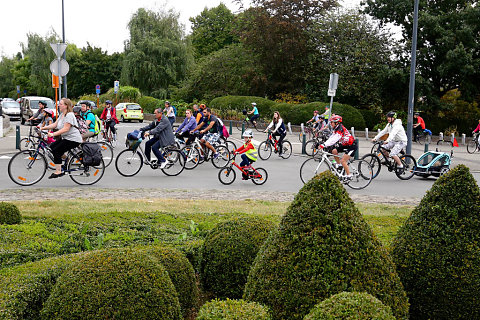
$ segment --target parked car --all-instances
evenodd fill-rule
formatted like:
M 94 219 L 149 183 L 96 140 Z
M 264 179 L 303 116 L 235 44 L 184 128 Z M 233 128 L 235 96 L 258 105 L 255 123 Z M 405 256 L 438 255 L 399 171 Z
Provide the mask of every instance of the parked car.
M 39 101 L 43 101 L 47 103 L 46 108 L 52 110 L 55 118 L 56 116 L 56 112 L 55 105 L 52 99 L 45 97 L 31 96 L 28 96 L 20 98 L 21 116 L 21 123 L 24 124 L 32 116 L 38 111 L 39 107 Z
M 16 119 L 20 120 L 20 104 L 17 102 L 13 100 L 5 100 L 4 98 L 0 104 L 2 111 L 2 113 L 9 116 L 11 120 Z
M 80 106 L 82 103 L 87 102 L 89 105 L 90 103 L 91 110 L 93 110 L 97 108 L 97 106 L 95 102 L 90 100 L 82 100 L 78 101 L 76 105 Z
M 139 122 L 143 122 L 144 118 L 143 110 L 139 104 L 135 103 L 120 103 L 116 105 L 116 115 L 119 120 L 119 121 L 126 122 L 124 121 L 138 120 Z

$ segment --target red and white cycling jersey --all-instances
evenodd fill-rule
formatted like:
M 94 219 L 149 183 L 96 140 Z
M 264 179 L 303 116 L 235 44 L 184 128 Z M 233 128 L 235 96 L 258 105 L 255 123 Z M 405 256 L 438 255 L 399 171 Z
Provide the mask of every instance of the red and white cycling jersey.
M 343 125 L 340 124 L 335 128 L 333 133 L 325 143 L 323 146 L 328 147 L 332 146 L 338 142 L 340 145 L 344 146 L 348 146 L 353 144 L 355 140 L 354 139 L 354 138 L 349 132 Z

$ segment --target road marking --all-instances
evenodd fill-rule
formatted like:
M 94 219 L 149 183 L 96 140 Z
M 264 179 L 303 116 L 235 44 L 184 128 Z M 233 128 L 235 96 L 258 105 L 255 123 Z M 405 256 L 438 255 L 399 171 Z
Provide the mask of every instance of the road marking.
M 7 156 L 0 156 L 0 160 L 8 160 L 12 158 L 13 157 Z

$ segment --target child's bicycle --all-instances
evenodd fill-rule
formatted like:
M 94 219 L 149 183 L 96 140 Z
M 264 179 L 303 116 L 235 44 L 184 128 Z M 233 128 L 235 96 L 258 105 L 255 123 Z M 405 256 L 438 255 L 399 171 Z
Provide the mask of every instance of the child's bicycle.
M 220 170 L 218 174 L 218 177 L 221 183 L 225 185 L 229 185 L 233 183 L 236 178 L 236 173 L 234 169 L 235 166 L 238 170 L 255 184 L 260 185 L 264 184 L 268 178 L 268 174 L 266 170 L 262 168 L 254 168 L 250 165 L 242 167 L 238 165 L 235 161 L 236 154 L 232 154 L 230 164 Z
M 256 124 L 253 124 L 250 120 L 250 118 L 245 109 L 242 113 L 246 116 L 245 117 L 242 121 L 238 121 L 236 125 L 237 128 L 240 132 L 242 129 L 242 125 L 245 130 L 251 127 L 254 127 L 257 131 L 262 132 L 265 128 L 265 124 L 261 118 L 258 118 L 255 120 Z
M 271 129 L 268 132 L 267 138 L 265 141 L 261 142 L 258 148 L 258 152 L 259 156 L 262 160 L 266 160 L 270 158 L 273 149 L 274 154 L 279 152 L 278 140 L 273 137 Z M 287 140 L 282 141 L 282 155 L 278 155 L 284 159 L 288 159 L 292 153 L 292 144 Z

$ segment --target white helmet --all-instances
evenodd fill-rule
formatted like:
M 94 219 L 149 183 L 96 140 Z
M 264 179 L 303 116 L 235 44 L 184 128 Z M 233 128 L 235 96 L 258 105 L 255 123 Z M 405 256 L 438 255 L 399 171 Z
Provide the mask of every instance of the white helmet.
M 244 131 L 243 135 L 244 139 L 246 137 L 252 138 L 253 137 L 253 133 L 251 129 L 248 129 Z
M 254 102 L 250 103 L 254 106 L 258 105 Z

